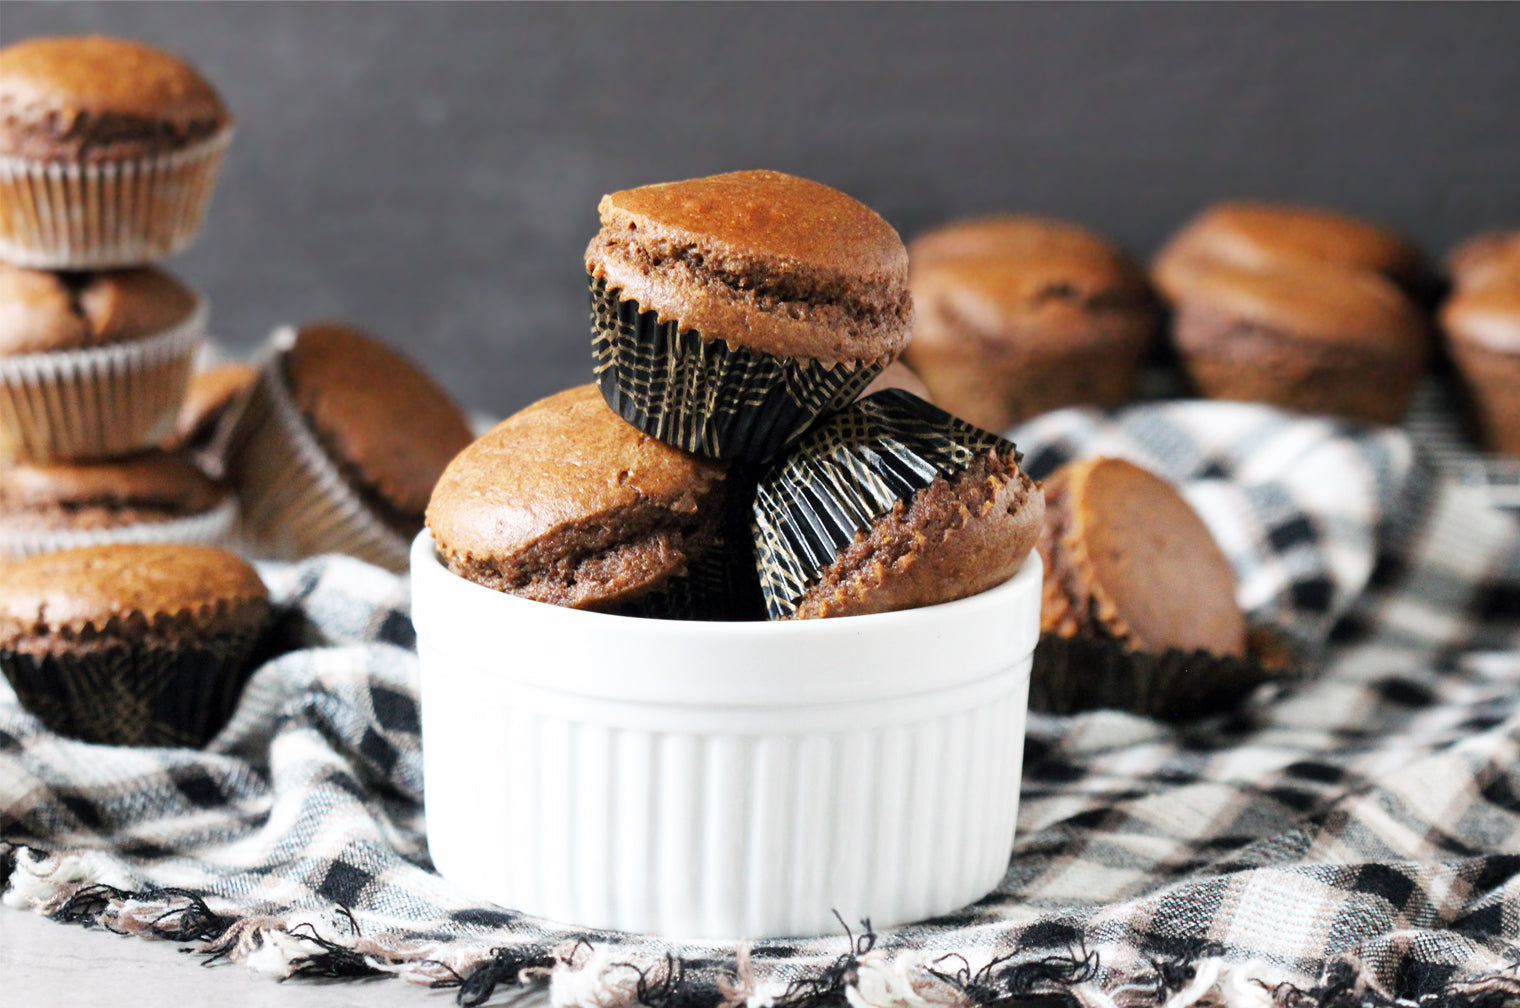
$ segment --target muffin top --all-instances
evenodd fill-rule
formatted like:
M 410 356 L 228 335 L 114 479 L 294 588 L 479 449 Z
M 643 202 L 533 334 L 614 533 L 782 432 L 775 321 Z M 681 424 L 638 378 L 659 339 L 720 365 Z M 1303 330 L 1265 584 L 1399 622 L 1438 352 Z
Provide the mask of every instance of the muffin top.
M 198 297 L 166 272 L 150 267 L 91 273 L 60 273 L 24 269 L 0 263 L 0 356 L 66 351 L 132 341 L 157 334 L 187 320 L 198 307 Z
M 1502 354 L 1520 354 L 1520 282 L 1513 284 L 1489 284 L 1460 289 L 1441 307 L 1440 318 L 1442 328 L 1450 340 Z
M 227 497 L 226 490 L 181 457 L 157 448 L 129 457 L 86 464 L 52 463 L 42 464 L 0 463 L 0 526 L 21 524 L 43 528 L 104 528 L 202 514 L 220 505 Z
M 1520 287 L 1520 230 L 1485 232 L 1467 239 L 1451 250 L 1445 261 L 1446 270 L 1454 287 L 1458 290 L 1487 285 L 1496 281 Z
M 1079 634 L 1111 638 L 1132 649 L 1157 652 L 1170 648 L 1238 656 L 1245 652 L 1245 620 L 1235 600 L 1234 572 L 1209 529 L 1182 496 L 1167 481 L 1125 460 L 1100 457 L 1066 465 L 1044 482 L 1047 509 L 1038 547 L 1046 563 L 1041 630 L 1070 637 Z
M 252 567 L 234 553 L 214 547 L 172 544 L 119 544 L 78 548 L 6 563 L 0 583 L 0 647 L 31 651 L 46 650 L 51 640 L 177 640 L 194 640 L 261 621 L 268 608 L 268 592 Z
M 0 49 L 0 153 L 52 160 L 91 160 L 140 155 L 182 148 L 216 133 L 231 121 L 220 96 L 204 78 L 177 57 L 141 43 L 98 36 L 34 38 Z
M 1159 252 L 1153 267 L 1155 282 L 1169 300 L 1176 301 L 1186 294 L 1186 275 L 1197 262 L 1218 260 L 1244 267 L 1269 267 L 1284 263 L 1328 263 L 1374 271 L 1410 291 L 1419 291 L 1425 283 L 1424 269 L 1417 249 L 1396 233 L 1375 224 L 1322 209 L 1276 204 L 1244 202 L 1218 204 L 1205 210 L 1176 233 Z
M 204 447 L 211 439 L 222 417 L 235 401 L 251 388 L 257 377 L 257 368 L 248 363 L 230 363 L 198 371 L 191 376 L 184 401 L 177 417 L 176 428 L 166 446 L 194 448 Z
M 710 529 L 721 497 L 727 466 L 670 446 L 630 426 L 608 407 L 595 385 L 584 385 L 550 396 L 509 417 L 459 453 L 440 478 L 427 510 L 427 521 L 441 553 L 456 573 L 487 586 L 578 608 L 601 608 L 633 597 L 682 572 L 686 562 L 681 542 L 700 526 Z
M 374 337 L 341 323 L 314 323 L 295 330 L 280 359 L 281 372 L 294 403 L 321 444 L 356 492 L 393 526 L 413 532 L 420 528 L 432 487 L 448 463 L 472 438 L 467 418 L 442 388 L 420 369 Z
M 996 214 L 951 222 L 918 235 L 908 246 L 910 271 L 944 260 L 967 257 L 1007 259 L 1027 259 L 1056 254 L 1093 260 L 1114 259 L 1126 263 L 1132 273 L 1139 269 L 1113 242 L 1086 227 L 1056 218 L 1024 214 Z
M 711 338 L 777 355 L 818 360 L 830 364 L 879 360 L 897 355 L 911 327 L 911 304 L 906 285 L 907 252 L 895 230 L 872 210 L 847 195 L 819 183 L 774 171 L 744 171 L 621 191 L 603 197 L 599 206 L 602 228 L 587 248 L 586 264 L 591 275 L 660 317 Z
M 1400 357 L 1423 354 L 1429 339 L 1429 327 L 1422 310 L 1402 291 L 1377 273 L 1326 264 L 1313 265 L 1281 263 L 1266 269 L 1241 268 L 1217 262 L 1208 264 L 1189 280 L 1179 311 L 1219 317 L 1230 325 L 1214 327 L 1179 327 L 1179 338 L 1189 333 L 1206 338 L 1225 354 L 1232 339 L 1238 342 L 1239 326 L 1288 334 L 1307 343 L 1355 348 L 1364 352 Z

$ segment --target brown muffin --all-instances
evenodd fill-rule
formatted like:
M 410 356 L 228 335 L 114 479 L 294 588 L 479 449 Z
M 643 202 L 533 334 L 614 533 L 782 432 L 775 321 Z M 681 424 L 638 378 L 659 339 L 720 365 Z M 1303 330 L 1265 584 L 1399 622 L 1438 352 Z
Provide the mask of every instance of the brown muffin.
M 1520 273 L 1514 283 L 1500 283 L 1493 279 L 1459 288 L 1441 309 L 1440 320 L 1450 354 L 1462 380 L 1481 441 L 1489 450 L 1520 458 Z
M 1457 291 L 1484 286 L 1497 282 L 1520 286 L 1520 230 L 1488 232 L 1473 236 L 1452 249 L 1445 261 L 1446 271 L 1453 287 Z
M 341 323 L 317 323 L 277 334 L 272 354 L 229 436 L 228 474 L 243 504 L 246 528 L 259 549 L 276 557 L 295 558 L 325 552 L 347 552 L 398 571 L 405 568 L 408 541 L 423 527 L 423 516 L 434 484 L 448 463 L 473 437 L 465 415 L 441 387 L 415 365 L 374 337 Z
M 866 206 L 825 185 L 777 172 L 747 171 L 620 191 L 601 199 L 601 227 L 585 253 L 593 299 L 593 336 L 599 384 L 610 405 L 632 424 L 679 447 L 716 457 L 758 460 L 772 456 L 819 415 L 850 401 L 902 349 L 911 329 L 911 303 L 906 284 L 906 252 L 893 228 Z
M 136 42 L 97 36 L 29 39 L 0 49 L 0 154 L 47 160 L 110 161 L 178 150 L 213 136 L 230 123 L 229 113 L 215 89 L 191 67 L 170 54 Z
M 0 464 L 0 556 L 40 551 L 22 548 L 29 543 L 69 542 L 67 533 L 117 531 L 124 537 L 112 541 L 134 541 L 132 532 L 151 537 L 175 534 L 176 527 L 185 535 L 213 530 L 183 523 L 181 519 L 204 518 L 229 502 L 228 492 L 183 458 L 156 448 L 133 456 L 88 464 Z M 225 535 L 232 516 L 229 508 L 219 530 Z
M 1328 264 L 1377 272 L 1416 297 L 1427 294 L 1429 281 L 1418 250 L 1401 236 L 1381 226 L 1327 210 L 1278 204 L 1242 202 L 1217 204 L 1202 211 L 1169 240 L 1153 260 L 1153 281 L 1170 303 L 1181 301 L 1192 274 L 1205 263 L 1224 262 L 1238 267 L 1267 269 L 1282 265 Z
M 915 304 L 915 332 L 903 356 L 929 387 L 937 404 L 978 426 L 997 431 L 1046 411 L 1077 404 L 1116 405 L 1129 399 L 1137 374 L 1155 346 L 1159 320 L 1157 306 L 1142 272 L 1114 244 L 1078 226 L 1045 218 L 1008 216 L 955 223 L 919 237 L 910 248 L 910 281 Z
M 456 456 L 439 480 L 427 510 L 427 521 L 441 557 L 456 574 L 492 589 L 570 608 L 617 611 L 682 577 L 720 547 L 728 466 L 675 448 L 634 429 L 610 410 L 594 385 L 584 385 L 544 398 L 505 420 Z
M 93 36 L 31 39 L 0 49 L 0 260 L 31 267 L 76 269 L 139 265 L 159 260 L 189 244 L 200 226 L 232 128 L 231 118 L 217 93 L 197 72 L 172 55 L 135 42 Z
M 1403 292 L 1376 273 L 1330 265 L 1278 265 L 1271 268 L 1246 269 L 1215 262 L 1195 273 L 1176 309 L 1173 338 L 1183 366 L 1201 394 L 1208 398 L 1263 402 L 1306 413 L 1330 414 L 1373 423 L 1396 423 L 1404 415 L 1427 360 L 1430 338 L 1425 315 Z
M 91 273 L 52 273 L 0 265 L 0 454 L 31 460 L 78 460 L 127 454 L 157 443 L 169 427 L 183 397 L 193 357 L 203 338 L 205 306 L 199 297 L 167 273 L 151 268 Z
M 1122 459 L 1100 457 L 1064 466 L 1044 481 L 1045 517 L 1037 548 L 1046 564 L 1041 620 L 1042 633 L 1107 639 L 1134 650 L 1202 650 L 1215 655 L 1244 655 L 1246 623 L 1236 601 L 1234 572 L 1209 529 L 1170 484 L 1146 470 Z
M 817 618 L 892 611 L 956 600 L 999 585 L 1019 570 L 1039 531 L 1044 504 L 1034 483 L 1018 466 L 1019 455 L 1012 443 L 973 427 L 901 390 L 891 389 L 860 400 L 816 427 L 761 478 L 755 500 L 753 528 L 767 610 L 773 619 Z
M 1093 458 L 1063 466 L 1044 482 L 1045 516 L 1037 547 L 1045 564 L 1041 617 L 1042 636 L 1035 654 L 1030 700 L 1033 708 L 1061 713 L 1110 707 L 1158 717 L 1190 717 L 1235 705 L 1262 682 L 1286 676 L 1291 668 L 1273 634 L 1249 628 L 1235 598 L 1235 574 L 1212 534 L 1185 499 L 1166 481 L 1131 463 L 1115 458 Z
M 172 433 L 165 439 L 164 448 L 192 453 L 199 465 L 218 477 L 225 469 L 218 437 L 224 422 L 235 407 L 250 391 L 258 375 L 258 368 L 246 363 L 230 363 L 199 371 L 192 375 Z
M 22 702 L 52 730 L 89 741 L 118 745 L 201 745 L 229 716 L 248 672 L 247 664 L 268 614 L 268 592 L 253 569 L 233 553 L 204 546 L 149 544 L 119 544 L 70 550 L 11 562 L 0 580 L 0 666 Z

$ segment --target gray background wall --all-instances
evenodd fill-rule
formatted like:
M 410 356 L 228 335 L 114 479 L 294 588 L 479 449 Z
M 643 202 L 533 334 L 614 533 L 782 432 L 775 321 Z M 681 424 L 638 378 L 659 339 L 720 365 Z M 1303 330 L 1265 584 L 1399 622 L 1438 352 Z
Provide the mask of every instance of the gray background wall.
M 426 364 L 470 407 L 501 414 L 590 376 L 581 252 L 596 227 L 596 200 L 611 189 L 747 167 L 773 167 L 830 182 L 880 210 L 906 237 L 956 215 L 998 209 L 1034 210 L 1084 220 L 1145 256 L 1186 216 L 1216 197 L 1255 196 L 1322 204 L 1390 222 L 1438 253 L 1460 236 L 1485 227 L 1520 224 L 1520 6 L 1212 5 L 783 6 L 5 3 L 0 11 L 0 42 L 53 33 L 98 32 L 142 39 L 183 53 L 221 88 L 240 126 L 203 236 L 170 266 L 213 297 L 215 329 L 234 350 L 250 350 L 276 322 L 337 316 L 369 327 Z

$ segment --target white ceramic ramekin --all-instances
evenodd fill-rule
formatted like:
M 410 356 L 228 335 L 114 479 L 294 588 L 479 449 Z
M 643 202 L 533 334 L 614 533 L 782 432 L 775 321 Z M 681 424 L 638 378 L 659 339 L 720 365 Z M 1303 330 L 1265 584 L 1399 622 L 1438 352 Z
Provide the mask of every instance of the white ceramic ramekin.
M 818 934 L 866 919 L 879 928 L 955 910 L 995 888 L 1006 868 L 1017 813 L 1029 672 L 1038 634 L 1041 566 L 1034 554 L 1010 582 L 968 599 L 902 612 L 797 622 L 707 623 L 642 619 L 570 610 L 499 593 L 456 576 L 440 562 L 426 530 L 411 547 L 413 608 L 420 652 L 427 833 L 434 864 L 445 877 L 505 907 L 576 925 L 685 938 L 728 939 Z

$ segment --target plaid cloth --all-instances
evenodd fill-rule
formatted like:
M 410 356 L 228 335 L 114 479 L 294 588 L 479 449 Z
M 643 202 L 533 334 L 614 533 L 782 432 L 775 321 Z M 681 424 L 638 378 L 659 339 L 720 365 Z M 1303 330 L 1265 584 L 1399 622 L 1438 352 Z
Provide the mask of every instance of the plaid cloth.
M 852 920 L 839 934 L 808 940 L 684 946 L 636 936 L 568 930 L 482 903 L 430 872 L 422 832 L 416 672 L 404 582 L 345 557 L 263 569 L 280 606 L 279 655 L 257 671 L 233 720 L 206 751 L 102 749 L 54 737 L 4 695 L 0 710 L 0 899 L 55 918 L 184 942 L 279 976 L 393 974 L 421 983 L 458 986 L 461 1001 L 480 1004 L 499 984 L 545 983 L 559 1005 L 928 1006 L 1041 1003 L 1104 1006 L 1496 1005 L 1520 1001 L 1520 525 L 1466 488 L 1441 480 L 1403 433 L 1286 417 L 1260 406 L 1174 402 L 1133 408 L 1112 418 L 1081 410 L 1050 414 L 1013 433 L 1036 477 L 1068 458 L 1098 452 L 1130 456 L 1177 481 L 1214 530 L 1241 577 L 1241 597 L 1254 614 L 1280 622 L 1317 661 L 1310 679 L 1201 723 L 1163 723 L 1109 711 L 1030 719 L 1017 844 L 1000 889 L 960 913 L 878 934 Z

